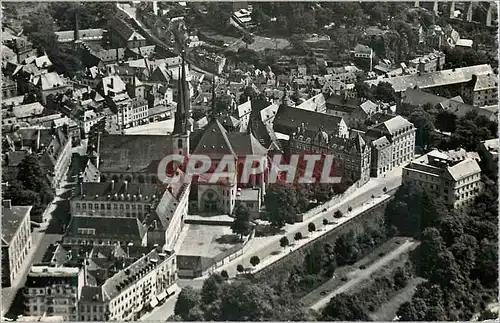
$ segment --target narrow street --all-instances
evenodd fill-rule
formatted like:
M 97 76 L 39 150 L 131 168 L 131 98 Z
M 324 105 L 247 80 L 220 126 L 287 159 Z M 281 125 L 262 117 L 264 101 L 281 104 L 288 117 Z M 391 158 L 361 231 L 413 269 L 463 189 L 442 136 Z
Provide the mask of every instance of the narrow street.
M 32 247 L 23 267 L 22 272 L 11 287 L 7 288 L 2 288 L 2 316 L 6 315 L 11 318 L 17 318 L 17 315 L 22 314 L 23 309 L 22 300 L 22 288 L 25 283 L 27 275 L 32 265 L 41 262 L 45 253 L 50 245 L 60 241 L 63 236 L 63 226 L 69 224 L 70 215 L 69 198 L 71 195 L 71 190 L 74 185 L 66 179 L 62 181 L 60 188 L 56 190 L 56 195 L 52 203 L 47 208 L 44 214 L 44 222 L 39 228 L 35 228 L 32 233 Z

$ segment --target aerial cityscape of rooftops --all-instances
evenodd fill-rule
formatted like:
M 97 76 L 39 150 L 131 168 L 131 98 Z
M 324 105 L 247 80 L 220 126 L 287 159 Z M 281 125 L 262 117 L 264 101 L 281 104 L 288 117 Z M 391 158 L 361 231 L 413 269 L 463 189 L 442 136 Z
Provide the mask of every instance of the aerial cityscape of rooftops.
M 497 49 L 498 9 L 495 1 L 331 2 L 2 2 L 2 321 L 484 321 L 498 318 L 498 72 Z

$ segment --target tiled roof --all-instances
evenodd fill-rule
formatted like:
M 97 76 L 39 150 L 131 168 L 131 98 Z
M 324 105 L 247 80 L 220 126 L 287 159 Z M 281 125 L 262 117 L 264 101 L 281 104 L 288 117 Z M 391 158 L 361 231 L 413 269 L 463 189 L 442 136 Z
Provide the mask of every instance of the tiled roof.
M 161 160 L 172 151 L 171 136 L 167 135 L 107 135 L 101 137 L 100 152 L 101 161 L 98 168 L 102 172 L 121 172 L 127 170 L 131 172 L 139 172 L 144 171 Z
M 496 89 L 498 88 L 498 75 L 492 74 L 487 74 L 485 75 L 478 75 L 477 78 L 474 88 L 474 91 L 479 91 L 483 90 Z
M 249 155 L 262 156 L 267 156 L 267 149 L 263 147 L 261 143 L 251 134 L 239 132 L 229 132 L 227 136 L 235 152 L 239 156 L 245 156 Z
M 453 179 L 457 181 L 463 178 L 467 177 L 471 175 L 476 174 L 481 172 L 481 170 L 477 162 L 473 159 L 467 159 L 455 165 L 450 167 L 449 166 L 447 170 L 450 175 L 451 175 Z
M 46 73 L 39 75 L 35 76 L 33 79 L 33 83 L 38 86 L 43 90 L 48 90 L 61 87 L 66 86 L 66 80 L 58 74 L 56 72 L 52 72 L 50 73 Z
M 102 78 L 101 82 L 102 90 L 104 95 L 107 96 L 109 95 L 109 92 L 120 93 L 125 92 L 126 90 L 126 85 L 124 81 L 117 75 L 112 75 L 114 76 L 107 76 Z
M 146 233 L 147 229 L 140 221 L 138 218 L 111 217 L 87 216 L 73 215 L 67 231 L 66 236 L 75 238 L 112 239 L 123 241 L 131 240 L 132 241 L 138 241 L 142 239 Z M 80 228 L 95 229 L 95 234 L 82 234 L 78 229 Z
M 2 245 L 9 245 L 14 237 L 17 231 L 20 227 L 22 222 L 30 213 L 32 206 L 12 206 L 9 210 L 9 208 L 2 207 L 2 217 Z
M 152 270 L 169 259 L 170 255 L 160 253 L 155 249 L 133 263 L 124 270 L 121 270 L 112 277 L 106 281 L 102 287 L 103 293 L 109 300 L 114 298 L 121 293 L 121 291 L 130 286 L 135 281 L 139 279 Z
M 105 30 L 101 29 L 82 29 L 80 30 L 79 31 L 79 36 L 80 40 L 88 40 L 86 41 L 93 40 L 99 40 L 103 38 Z M 74 32 L 73 30 L 69 30 L 67 31 L 63 31 L 55 32 L 59 42 L 70 42 L 74 41 Z
M 413 124 L 406 119 L 400 116 L 396 116 L 384 122 L 377 125 L 375 125 L 370 128 L 386 131 L 391 135 L 395 135 L 397 132 L 409 127 L 412 128 Z
M 27 104 L 13 107 L 13 111 L 12 112 L 15 117 L 19 119 L 21 119 L 31 117 L 36 117 L 42 115 L 45 107 L 38 102 L 34 102 L 36 103 Z
M 122 38 L 128 41 L 131 40 L 145 40 L 145 38 L 137 32 L 136 32 L 134 28 L 122 18 L 120 17 L 113 17 L 110 23 L 111 28 L 115 30 Z
M 491 152 L 498 153 L 499 147 L 499 139 L 497 138 L 492 139 L 486 140 L 482 142 L 486 149 Z
M 448 100 L 444 97 L 443 97 L 417 89 L 409 88 L 402 95 L 402 104 L 407 104 L 411 106 L 422 106 L 429 103 L 433 105 L 434 107 L 442 102 Z
M 202 136 L 193 154 L 220 155 L 231 155 L 235 156 L 237 155 L 233 149 L 228 137 L 226 129 L 222 125 L 217 119 L 212 119 L 206 127 Z
M 316 133 L 321 127 L 328 133 L 330 133 L 338 131 L 339 125 L 343 119 L 339 117 L 322 113 L 310 111 L 284 106 L 282 104 L 279 108 L 274 121 L 274 130 L 277 132 L 281 132 L 290 135 L 288 132 L 294 132 L 300 126 L 304 124 L 307 130 Z
M 108 201 L 112 200 L 123 201 L 141 201 L 144 203 L 160 199 L 163 194 L 167 189 L 167 186 L 163 184 L 137 183 L 127 183 L 127 185 L 123 182 L 112 183 L 110 182 L 88 182 L 76 186 L 73 199 L 75 200 L 90 201 Z
M 380 82 L 386 82 L 392 85 L 396 92 L 403 92 L 410 88 L 417 87 L 421 89 L 429 88 L 448 85 L 464 83 L 471 81 L 474 74 L 477 75 L 493 74 L 493 68 L 488 64 L 484 64 L 482 65 L 478 65 L 459 68 L 419 74 L 372 80 L 364 81 L 369 85 L 376 85 Z
M 386 147 L 390 146 L 390 143 L 386 136 L 383 136 L 373 141 L 372 142 L 372 146 L 376 148 L 377 149 L 382 149 Z
M 360 104 L 360 108 L 368 115 L 371 115 L 377 112 L 378 110 L 378 105 L 370 100 L 368 100 Z

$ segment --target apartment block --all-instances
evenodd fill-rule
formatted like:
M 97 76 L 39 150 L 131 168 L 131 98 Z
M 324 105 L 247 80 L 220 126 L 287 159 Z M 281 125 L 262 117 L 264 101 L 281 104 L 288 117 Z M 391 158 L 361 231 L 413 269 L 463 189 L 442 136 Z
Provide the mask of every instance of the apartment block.
M 30 218 L 31 206 L 12 206 L 10 200 L 4 200 L 2 210 L 2 287 L 10 287 L 18 277 L 26 263 L 28 254 L 32 246 L 32 240 L 30 224 Z
M 481 189 L 481 170 L 478 163 L 479 159 L 477 153 L 470 153 L 461 150 L 443 152 L 438 150 L 434 150 L 424 155 L 413 161 L 403 169 L 403 185 L 412 184 L 422 186 L 437 197 L 442 197 L 446 204 L 458 209 L 464 209 L 472 203 L 474 199 L 479 193 Z
M 32 267 L 28 275 L 23 293 L 25 309 L 25 315 L 30 316 L 58 316 L 63 317 L 64 321 L 78 321 L 77 304 L 80 290 L 79 283 L 82 279 L 83 271 L 76 267 L 63 267 L 37 266 Z

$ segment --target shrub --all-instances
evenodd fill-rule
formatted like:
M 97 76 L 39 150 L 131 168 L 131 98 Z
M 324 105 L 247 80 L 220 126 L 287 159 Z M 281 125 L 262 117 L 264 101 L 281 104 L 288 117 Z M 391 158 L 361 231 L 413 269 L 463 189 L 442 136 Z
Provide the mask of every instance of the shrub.
M 324 219 L 323 220 L 323 225 L 325 226 L 329 224 L 329 222 L 326 218 Z
M 239 264 L 237 266 L 237 270 L 240 274 L 241 273 L 245 270 L 244 269 L 243 265 Z
M 315 224 L 311 222 L 311 223 L 308 224 L 308 231 L 311 232 L 315 231 L 316 229 Z
M 297 232 L 294 237 L 294 239 L 298 241 L 299 239 L 300 241 L 303 237 L 301 232 Z

